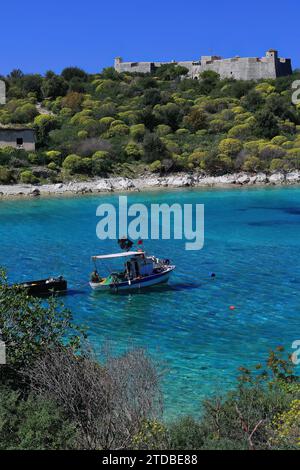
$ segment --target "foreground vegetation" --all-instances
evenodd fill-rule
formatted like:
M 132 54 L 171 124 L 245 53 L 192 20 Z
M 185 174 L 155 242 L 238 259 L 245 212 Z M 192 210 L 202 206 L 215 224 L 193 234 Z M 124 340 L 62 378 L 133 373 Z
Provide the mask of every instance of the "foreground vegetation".
M 9 288 L 2 272 L 0 284 L 0 319 L 1 339 L 6 343 L 7 365 L 0 365 L 0 449 L 184 449 L 300 449 L 300 378 L 294 374 L 290 359 L 284 360 L 282 348 L 270 354 L 266 367 L 258 366 L 254 372 L 242 368 L 235 389 L 222 397 L 216 397 L 205 402 L 201 418 L 185 417 L 166 425 L 162 419 L 162 400 L 159 384 L 159 370 L 143 350 L 129 351 L 118 357 L 113 357 L 107 348 L 103 352 L 101 361 L 97 360 L 87 343 L 84 331 L 73 323 L 71 314 L 52 299 L 47 303 L 28 297 L 22 289 Z
M 8 184 L 19 181 L 27 183 L 54 182 L 98 176 L 116 175 L 133 176 L 149 171 L 162 174 L 179 171 L 194 171 L 212 174 L 222 174 L 240 170 L 252 172 L 300 169 L 300 108 L 293 105 L 291 100 L 292 82 L 300 77 L 299 72 L 290 77 L 255 82 L 239 81 L 231 79 L 221 80 L 215 72 L 209 71 L 203 73 L 198 81 L 186 78 L 186 68 L 166 64 L 151 75 L 144 75 L 125 73 L 119 74 L 112 68 L 104 69 L 102 73 L 91 75 L 76 67 L 65 68 L 60 76 L 50 71 L 44 75 L 23 75 L 21 71 L 15 70 L 7 77 L 0 77 L 6 81 L 8 100 L 6 105 L 0 106 L 0 124 L 30 125 L 37 130 L 37 153 L 32 153 L 6 148 L 0 150 L 0 182 Z

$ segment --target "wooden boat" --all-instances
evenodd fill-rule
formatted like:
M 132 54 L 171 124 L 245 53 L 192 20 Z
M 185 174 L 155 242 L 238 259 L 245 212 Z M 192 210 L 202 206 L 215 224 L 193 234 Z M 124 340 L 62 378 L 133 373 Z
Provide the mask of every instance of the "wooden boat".
M 55 278 L 50 278 L 41 280 L 26 282 L 14 285 L 14 287 L 20 288 L 25 290 L 28 295 L 37 297 L 42 296 L 49 296 L 55 294 L 61 294 L 67 292 L 67 282 L 62 276 Z
M 120 290 L 128 290 L 139 289 L 167 282 L 171 273 L 175 268 L 175 266 L 170 264 L 169 260 L 159 259 L 153 256 L 147 256 L 144 251 L 127 251 L 129 252 L 104 255 L 94 256 L 92 258 L 95 264 L 95 270 L 92 274 L 90 284 L 91 288 L 95 290 L 117 292 Z M 126 258 L 126 260 L 123 271 L 111 272 L 107 277 L 101 278 L 98 274 L 96 263 L 99 260 L 107 260 L 117 259 L 121 258 Z

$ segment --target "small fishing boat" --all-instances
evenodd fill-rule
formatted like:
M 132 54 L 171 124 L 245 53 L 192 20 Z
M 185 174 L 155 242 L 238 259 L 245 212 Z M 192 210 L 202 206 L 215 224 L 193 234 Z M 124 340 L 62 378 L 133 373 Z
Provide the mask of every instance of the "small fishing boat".
M 167 282 L 171 273 L 176 267 L 170 264 L 170 261 L 166 259 L 160 259 L 153 256 L 147 256 L 145 252 L 141 250 L 139 251 L 130 251 L 112 254 L 95 256 L 91 257 L 95 264 L 95 270 L 92 274 L 90 284 L 91 288 L 95 290 L 117 292 L 120 290 L 126 290 L 139 289 Z M 125 259 L 124 267 L 122 271 L 111 272 L 107 277 L 101 278 L 98 273 L 96 261 L 116 260 L 114 259 Z
M 25 282 L 24 283 L 16 284 L 13 286 L 25 290 L 28 295 L 37 297 L 42 296 L 49 296 L 53 294 L 61 294 L 67 292 L 67 282 L 62 276 L 55 278 L 50 278 L 41 280 Z

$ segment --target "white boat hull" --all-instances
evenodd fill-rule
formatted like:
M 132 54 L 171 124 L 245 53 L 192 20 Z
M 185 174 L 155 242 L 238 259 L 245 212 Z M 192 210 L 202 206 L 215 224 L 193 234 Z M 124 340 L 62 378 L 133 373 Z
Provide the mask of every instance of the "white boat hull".
M 115 293 L 122 290 L 137 290 L 168 282 L 170 274 L 175 268 L 175 266 L 169 266 L 164 272 L 147 276 L 140 279 L 135 279 L 131 281 L 126 281 L 114 284 L 110 284 L 96 283 L 90 282 L 90 285 L 93 290 L 102 291 L 109 291 Z

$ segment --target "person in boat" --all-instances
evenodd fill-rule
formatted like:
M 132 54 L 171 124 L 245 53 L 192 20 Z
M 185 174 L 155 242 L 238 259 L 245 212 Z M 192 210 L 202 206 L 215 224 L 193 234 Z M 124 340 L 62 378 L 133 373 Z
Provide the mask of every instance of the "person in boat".
M 131 280 L 133 277 L 133 275 L 131 267 L 131 262 L 129 261 L 128 260 L 125 264 L 125 277 L 129 280 Z
M 133 242 L 125 237 L 122 238 L 118 240 L 119 247 L 123 250 L 129 251 L 132 248 L 133 244 Z
M 91 277 L 91 282 L 94 283 L 100 283 L 101 281 L 101 279 L 99 275 L 97 270 L 95 269 L 91 274 L 90 279 Z

